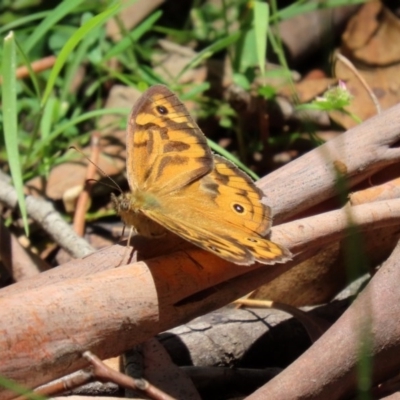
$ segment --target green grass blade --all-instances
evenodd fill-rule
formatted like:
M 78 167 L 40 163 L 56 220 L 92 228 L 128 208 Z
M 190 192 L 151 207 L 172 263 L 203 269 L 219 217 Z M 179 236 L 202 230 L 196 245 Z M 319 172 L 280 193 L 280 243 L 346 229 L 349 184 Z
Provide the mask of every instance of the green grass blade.
M 69 128 L 81 123 L 87 120 L 98 117 L 108 114 L 119 114 L 125 117 L 129 114 L 130 110 L 129 108 L 124 108 L 120 108 L 100 109 L 87 112 L 76 117 L 63 124 L 53 131 L 40 141 L 40 146 L 37 146 L 33 152 L 31 159 L 34 159 L 39 156 L 44 147 L 45 147 L 54 140 L 66 130 Z
M 25 397 L 30 400 L 48 400 L 43 396 L 33 392 L 31 389 L 28 389 L 13 381 L 2 376 L 0 376 L 0 387 L 4 387 L 4 388 L 8 389 L 16 394 L 21 395 Z
M 61 51 L 57 58 L 57 60 L 50 73 L 41 103 L 42 108 L 47 100 L 55 84 L 57 78 L 61 70 L 65 64 L 69 56 L 74 49 L 78 44 L 85 36 L 89 32 L 96 27 L 104 22 L 119 11 L 120 7 L 119 3 L 115 5 L 89 20 L 76 31 L 67 42 Z
M 15 39 L 15 43 L 20 54 L 23 59 L 26 66 L 28 70 L 29 74 L 30 77 L 35 90 L 38 101 L 40 101 L 41 95 L 40 85 L 39 84 L 37 75 L 33 70 L 31 66 L 31 63 L 27 55 L 20 44 L 17 39 Z
M 52 12 L 33 30 L 32 34 L 25 43 L 24 48 L 25 52 L 28 53 L 46 33 L 49 30 L 54 27 L 54 25 L 69 13 L 81 3 L 84 1 L 82 0 L 65 0 L 52 10 Z
M 3 34 L 4 32 L 8 32 L 14 29 L 18 28 L 22 26 L 27 25 L 31 22 L 36 20 L 40 20 L 46 17 L 50 12 L 51 11 L 42 11 L 37 13 L 36 13 L 26 16 L 22 16 L 15 20 L 5 25 L 0 28 L 0 34 Z
M 71 86 L 78 72 L 80 66 L 85 64 L 90 47 L 93 43 L 92 35 L 88 35 L 88 36 L 84 38 L 78 46 L 74 53 L 74 56 L 68 62 L 65 69 L 63 85 L 60 87 L 58 96 L 61 102 L 67 102 L 71 92 Z M 92 34 L 95 30 L 91 32 Z
M 271 21 L 275 22 L 290 19 L 298 15 L 302 15 L 316 10 L 332 8 L 344 6 L 354 5 L 361 4 L 366 2 L 366 0 L 324 0 L 323 2 L 315 1 L 303 0 L 301 1 L 297 1 L 282 9 L 277 13 L 272 16 Z
M 267 47 L 267 35 L 269 24 L 269 6 L 267 3 L 256 1 L 254 4 L 253 20 L 255 32 L 256 50 L 258 62 L 260 70 L 262 76 L 264 76 L 265 72 L 266 55 Z
M 117 56 L 124 51 L 132 46 L 132 44 L 138 41 L 145 33 L 149 31 L 152 27 L 162 15 L 162 11 L 158 11 L 154 13 L 139 25 L 131 32 L 127 36 L 123 38 L 118 42 L 107 52 L 103 58 L 103 61 L 107 61 L 113 57 Z
M 29 236 L 29 231 L 26 208 L 24 193 L 24 187 L 20 160 L 18 140 L 17 97 L 16 66 L 16 47 L 13 32 L 10 32 L 4 40 L 2 75 L 3 79 L 2 106 L 5 142 L 9 165 L 13 182 L 17 195 L 19 206 L 23 220 L 26 235 Z
M 40 133 L 43 141 L 44 140 L 50 135 L 50 134 L 53 121 L 54 110 L 56 105 L 56 100 L 54 97 L 50 97 L 44 108 L 42 117 L 40 121 Z
M 208 144 L 210 148 L 232 162 L 245 172 L 255 180 L 259 179 L 258 175 L 256 174 L 244 164 L 236 157 L 234 156 L 225 149 L 209 139 L 207 139 Z
M 210 89 L 210 85 L 211 86 L 209 82 L 204 82 L 200 84 L 193 85 L 190 90 L 189 90 L 180 96 L 181 101 L 191 100 L 195 97 Z
M 214 54 L 224 49 L 237 41 L 240 37 L 241 33 L 240 32 L 236 32 L 232 34 L 215 42 L 198 53 L 180 72 L 175 79 L 176 82 L 178 82 L 180 77 L 188 70 L 197 67 L 200 63 L 209 58 Z

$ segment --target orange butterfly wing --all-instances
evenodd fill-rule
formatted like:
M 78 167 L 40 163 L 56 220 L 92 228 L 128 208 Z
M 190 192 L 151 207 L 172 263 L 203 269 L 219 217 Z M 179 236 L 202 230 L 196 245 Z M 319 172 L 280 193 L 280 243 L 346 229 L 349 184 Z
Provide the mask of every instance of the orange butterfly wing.
M 263 194 L 254 184 L 249 177 L 230 162 L 221 157 L 213 155 L 202 132 L 178 98 L 165 86 L 157 85 L 146 91 L 133 108 L 128 124 L 127 143 L 127 170 L 131 193 L 124 196 L 117 204 L 119 213 L 127 224 L 146 224 L 146 217 L 156 222 L 154 230 L 160 225 L 202 248 L 236 264 L 249 265 L 256 261 L 269 264 L 288 260 L 292 256 L 288 250 L 264 237 L 268 232 L 271 224 L 270 209 L 261 202 Z M 137 231 L 147 231 L 142 226 Z

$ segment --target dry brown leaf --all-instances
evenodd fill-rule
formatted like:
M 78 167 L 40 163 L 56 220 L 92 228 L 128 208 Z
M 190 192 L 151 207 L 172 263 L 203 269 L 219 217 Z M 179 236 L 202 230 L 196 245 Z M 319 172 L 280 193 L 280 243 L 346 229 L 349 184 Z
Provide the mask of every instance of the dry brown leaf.
M 185 66 L 194 59 L 197 53 L 189 47 L 180 45 L 164 39 L 160 39 L 158 43 L 162 51 L 153 53 L 153 61 L 155 73 L 162 77 L 165 82 L 171 82 L 171 77 L 178 76 Z M 199 67 L 189 69 L 180 77 L 179 82 L 182 83 L 200 84 L 207 80 L 207 68 L 203 65 Z
M 346 31 L 343 35 L 343 45 L 342 51 L 355 65 L 358 72 L 372 90 L 377 98 L 382 109 L 387 109 L 400 101 L 400 21 L 387 9 L 379 2 L 374 1 L 366 3 L 350 21 Z M 335 74 L 337 78 L 345 82 L 348 89 L 353 96 L 352 104 L 346 110 L 354 114 L 363 121 L 369 118 L 377 113 L 377 109 L 360 80 L 351 70 L 340 62 L 336 62 L 335 69 Z M 358 123 L 345 114 L 331 111 L 330 116 L 338 123 L 347 128 L 354 126 Z
M 39 273 L 49 269 L 49 265 L 37 255 L 31 252 L 26 248 L 23 247 L 17 237 L 12 233 L 9 230 L 4 223 L 3 218 L 0 218 L 0 258 L 1 262 L 7 269 L 14 282 L 17 282 L 38 275 Z
M 320 78 L 316 79 L 310 78 L 306 78 L 301 81 L 295 84 L 295 92 L 299 99 L 300 103 L 304 103 L 308 102 L 312 100 L 326 91 L 330 86 L 334 85 L 338 81 L 334 78 Z M 293 92 L 291 86 L 286 86 L 279 90 L 279 94 L 280 94 L 288 98 L 293 98 Z
M 330 41 L 334 41 L 333 36 L 341 34 L 342 27 L 348 19 L 357 9 L 360 5 L 345 5 L 340 7 L 326 8 L 320 7 L 313 11 L 305 13 L 283 21 L 279 23 L 279 35 L 285 47 L 285 53 L 290 61 L 291 65 L 297 65 L 304 61 L 308 62 L 308 58 L 312 57 L 316 50 L 326 46 L 328 36 Z
M 358 72 L 365 80 L 374 93 L 378 100 L 382 110 L 386 109 L 400 102 L 400 63 L 382 68 L 375 68 L 371 69 L 359 67 Z M 377 114 L 377 110 L 367 91 L 360 81 L 354 74 L 354 73 L 340 63 L 336 63 L 335 72 L 337 78 L 345 82 L 347 88 L 353 97 L 350 106 L 345 109 L 360 118 L 363 121 Z M 350 117 L 342 113 L 336 111 L 330 113 L 330 117 L 347 129 L 358 124 Z
M 400 33 L 400 21 L 394 14 L 379 1 L 372 1 L 366 3 L 355 16 L 350 19 L 346 30 L 342 37 L 344 50 L 345 53 L 350 53 L 352 58 L 365 64 L 370 65 L 386 66 L 400 61 L 400 43 L 399 39 Z

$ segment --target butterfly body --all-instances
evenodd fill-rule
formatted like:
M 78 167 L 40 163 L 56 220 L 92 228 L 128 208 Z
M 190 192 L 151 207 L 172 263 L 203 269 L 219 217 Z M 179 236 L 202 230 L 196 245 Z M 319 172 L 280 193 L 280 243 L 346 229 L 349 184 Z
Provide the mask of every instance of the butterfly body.
M 257 261 L 262 263 L 271 264 L 288 260 L 292 256 L 288 250 L 264 237 L 269 231 L 271 223 L 269 207 L 262 203 L 263 193 L 254 184 L 248 176 L 229 161 L 212 153 L 202 132 L 175 94 L 164 86 L 156 85 L 145 92 L 133 108 L 128 122 L 127 143 L 127 173 L 131 192 L 113 198 L 115 209 L 127 225 L 134 225 L 139 234 L 150 237 L 160 236 L 167 229 L 200 247 L 236 264 L 250 265 Z
M 135 227 L 138 234 L 150 238 L 155 238 L 163 236 L 166 229 L 154 221 L 148 218 L 144 212 L 147 209 L 158 209 L 158 203 L 154 196 L 137 191 L 136 193 L 125 193 L 117 197 L 113 194 L 111 199 L 118 215 L 119 215 L 126 225 Z

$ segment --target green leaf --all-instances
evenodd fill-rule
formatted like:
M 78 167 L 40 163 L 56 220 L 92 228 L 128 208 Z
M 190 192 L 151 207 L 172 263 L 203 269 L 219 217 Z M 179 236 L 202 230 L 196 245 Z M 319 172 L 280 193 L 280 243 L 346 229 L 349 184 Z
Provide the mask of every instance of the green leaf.
M 178 82 L 180 77 L 188 70 L 192 69 L 198 66 L 200 63 L 209 58 L 216 53 L 226 48 L 233 43 L 237 41 L 240 37 L 241 33 L 240 32 L 236 32 L 232 34 L 215 42 L 198 53 L 180 72 L 175 79 L 176 82 Z
M 1 386 L 17 394 L 21 395 L 30 400 L 48 400 L 43 396 L 33 392 L 32 390 L 28 389 L 13 381 L 4 377 L 5 376 L 0 376 L 0 386 Z
M 207 139 L 208 144 L 211 149 L 220 154 L 226 158 L 231 161 L 239 167 L 255 180 L 259 179 L 259 177 L 250 169 L 237 158 L 230 153 L 225 149 L 209 139 Z
M 21 26 L 24 26 L 31 22 L 36 20 L 40 20 L 46 17 L 50 12 L 51 11 L 42 11 L 37 13 L 36 13 L 25 16 L 21 16 L 21 17 L 5 25 L 0 28 L 0 34 L 3 34 L 4 32 L 8 32 Z
M 255 1 L 254 5 L 253 20 L 254 27 L 255 31 L 256 51 L 259 66 L 262 77 L 265 72 L 265 68 L 267 45 L 267 35 L 269 24 L 269 5 L 266 3 L 258 1 Z
M 249 80 L 245 75 L 241 73 L 236 72 L 234 73 L 233 74 L 233 82 L 237 85 L 246 90 L 250 90 L 251 84 Z
M 42 139 L 45 139 L 50 135 L 51 129 L 53 122 L 55 109 L 57 100 L 53 97 L 50 97 L 44 108 L 43 115 L 40 122 L 40 131 Z
M 54 86 L 57 78 L 60 72 L 67 60 L 69 56 L 81 40 L 93 29 L 104 22 L 113 15 L 117 13 L 120 9 L 120 5 L 116 4 L 98 15 L 92 18 L 82 25 L 70 38 L 64 46 L 57 58 L 57 60 L 50 73 L 41 103 L 42 108 L 43 107 L 51 93 Z
M 258 62 L 257 54 L 256 37 L 255 29 L 251 26 L 246 28 L 242 31 L 242 35 L 236 50 L 235 59 L 235 63 L 234 67 L 235 71 L 241 73 L 245 73 L 250 67 L 254 67 Z
M 19 52 L 23 59 L 26 67 L 27 67 L 29 74 L 30 77 L 35 90 L 38 101 L 39 101 L 41 94 L 40 86 L 38 81 L 37 74 L 33 71 L 30 60 L 27 55 L 24 51 L 18 40 L 15 39 L 15 43 Z
M 273 99 L 276 95 L 276 90 L 273 86 L 267 85 L 265 86 L 263 86 L 258 89 L 258 94 L 265 98 L 266 100 Z
M 109 109 L 101 109 L 90 111 L 84 114 L 80 114 L 78 117 L 72 118 L 67 122 L 59 126 L 47 136 L 40 141 L 40 145 L 34 150 L 33 154 L 33 158 L 38 156 L 42 149 L 47 146 L 66 130 L 79 124 L 87 120 L 98 117 L 108 114 L 119 114 L 124 116 L 128 115 L 130 108 L 111 108 Z
M 127 49 L 132 46 L 132 44 L 137 42 L 144 34 L 150 30 L 155 23 L 162 15 L 162 11 L 157 11 L 139 25 L 131 32 L 125 37 L 121 38 L 121 40 L 116 43 L 103 57 L 103 61 L 107 61 L 111 58 L 116 56 L 123 52 Z
M 210 89 L 210 83 L 208 82 L 204 82 L 200 84 L 193 85 L 193 87 L 185 93 L 180 96 L 180 99 L 183 101 L 189 100 Z
M 298 15 L 306 14 L 306 13 L 323 9 L 327 9 L 336 7 L 347 6 L 365 3 L 367 0 L 324 0 L 323 2 L 317 1 L 307 1 L 303 0 L 301 1 L 296 1 L 287 7 L 282 9 L 276 14 L 272 16 L 271 21 L 275 22 L 293 18 Z
M 69 13 L 81 3 L 84 1 L 82 0 L 66 0 L 61 3 L 56 7 L 52 11 L 33 31 L 25 43 L 24 48 L 25 52 L 28 53 L 46 33 L 48 31 L 53 28 L 55 24 Z
M 24 225 L 26 235 L 29 236 L 29 230 L 24 192 L 24 188 L 19 150 L 19 146 L 17 110 L 17 93 L 16 70 L 16 48 L 13 31 L 4 38 L 4 46 L 2 72 L 3 83 L 2 100 L 2 106 L 5 142 L 12 179 L 17 194 L 18 202 Z

